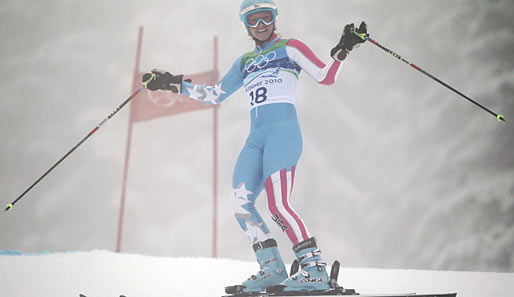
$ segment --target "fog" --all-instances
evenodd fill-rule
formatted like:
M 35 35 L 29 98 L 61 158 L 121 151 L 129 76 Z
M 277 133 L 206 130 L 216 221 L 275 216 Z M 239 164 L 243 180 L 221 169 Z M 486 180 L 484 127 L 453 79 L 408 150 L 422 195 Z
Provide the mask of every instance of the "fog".
M 371 37 L 486 106 L 506 117 L 502 122 L 368 42 L 351 52 L 335 85 L 320 86 L 305 73 L 301 74 L 296 103 L 305 146 L 298 166 L 292 203 L 317 239 L 325 260 L 340 259 L 344 266 L 514 272 L 514 37 L 514 2 L 507 0 L 465 0 L 315 1 L 277 0 L 279 11 L 277 28 L 282 37 L 301 39 L 326 63 L 331 49 L 338 41 L 345 23 L 366 21 Z M 254 47 L 238 17 L 239 1 L 39 1 L 7 0 L 0 3 L 1 64 L 0 73 L 0 201 L 8 205 L 55 162 L 131 94 L 139 25 L 144 27 L 141 69 L 163 68 L 175 74 L 202 72 L 213 68 L 213 36 L 219 37 L 219 67 L 222 76 L 239 56 Z M 204 110 L 134 124 L 133 128 L 122 251 L 160 256 L 210 256 L 212 252 L 212 110 Z M 16 204 L 14 209 L 0 216 L 0 249 L 34 252 L 115 249 L 129 111 L 127 106 Z M 240 89 L 219 107 L 218 257 L 246 260 L 255 259 L 248 240 L 233 217 L 228 203 L 233 167 L 250 128 L 246 95 Z M 294 257 L 285 234 L 268 220 L 286 261 Z M 263 193 L 258 202 L 262 215 L 266 214 Z

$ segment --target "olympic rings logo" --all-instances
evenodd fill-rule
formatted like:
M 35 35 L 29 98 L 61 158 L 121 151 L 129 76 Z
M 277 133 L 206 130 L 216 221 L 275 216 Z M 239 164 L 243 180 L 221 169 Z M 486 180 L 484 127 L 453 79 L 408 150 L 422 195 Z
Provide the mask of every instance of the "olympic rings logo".
M 262 69 L 268 65 L 271 61 L 275 60 L 277 54 L 275 51 L 271 51 L 265 55 L 261 55 L 257 56 L 254 60 L 253 58 L 247 61 L 245 65 L 245 70 L 249 73 L 250 73 L 257 69 Z

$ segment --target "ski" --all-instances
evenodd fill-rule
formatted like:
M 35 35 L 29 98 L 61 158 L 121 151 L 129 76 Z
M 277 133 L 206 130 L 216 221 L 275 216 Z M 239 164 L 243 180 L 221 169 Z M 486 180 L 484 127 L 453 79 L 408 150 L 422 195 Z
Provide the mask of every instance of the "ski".
M 319 291 L 283 291 L 285 286 L 279 285 L 268 287 L 265 292 L 243 292 L 244 286 L 238 285 L 226 287 L 225 292 L 228 294 L 221 297 L 302 297 L 306 296 L 310 297 L 345 296 L 372 297 L 456 297 L 458 293 L 440 293 L 430 294 L 422 293 L 424 294 L 412 293 L 390 294 L 391 293 L 383 294 L 362 294 L 358 293 L 353 289 L 347 289 L 338 285 L 337 281 L 340 265 L 339 261 L 335 260 L 332 266 L 329 283 L 331 289 Z M 298 263 L 294 262 L 291 268 L 290 276 L 294 274 L 299 270 Z
M 302 297 L 306 296 L 313 297 L 342 296 L 347 296 L 370 297 L 456 297 L 458 293 L 447 293 L 425 294 L 410 293 L 392 294 L 360 294 L 350 289 L 349 291 L 348 289 L 344 291 L 335 291 L 309 292 L 283 292 L 279 294 L 269 293 L 244 293 L 222 296 L 225 297 Z
M 427 294 L 407 293 L 404 293 L 400 294 L 356 294 L 357 296 L 364 297 L 414 297 L 412 296 L 419 297 L 456 297 L 458 293 L 449 293 Z
M 83 294 L 79 294 L 79 297 L 87 297 L 87 296 Z M 118 297 L 127 297 L 125 295 L 121 295 Z

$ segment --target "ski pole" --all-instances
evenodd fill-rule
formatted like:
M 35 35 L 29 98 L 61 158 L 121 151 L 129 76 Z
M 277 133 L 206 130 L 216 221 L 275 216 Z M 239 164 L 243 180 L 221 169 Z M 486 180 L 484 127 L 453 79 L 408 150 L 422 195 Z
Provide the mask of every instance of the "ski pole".
M 149 81 L 155 79 L 153 75 L 150 79 L 143 84 L 144 86 L 138 89 L 131 95 L 103 120 L 92 130 L 70 150 L 49 169 L 28 188 L 17 198 L 12 202 L 7 205 L 4 211 L 5 212 L 13 208 L 16 203 L 23 197 L 37 184 L 51 172 L 55 168 L 72 153 L 83 143 L 91 136 L 100 129 L 100 127 L 104 124 L 110 119 L 140 92 L 141 92 Z
M 403 58 L 398 54 L 382 45 L 376 41 L 369 37 L 368 33 L 364 36 L 360 34 L 356 34 L 360 37 L 369 41 L 373 44 L 392 55 L 394 57 L 406 63 L 413 68 L 424 74 L 435 81 L 439 83 L 461 96 L 490 114 L 495 116 L 499 122 L 505 121 L 504 116 L 496 113 L 477 102 L 472 99 L 439 79 L 416 65 L 410 62 Z

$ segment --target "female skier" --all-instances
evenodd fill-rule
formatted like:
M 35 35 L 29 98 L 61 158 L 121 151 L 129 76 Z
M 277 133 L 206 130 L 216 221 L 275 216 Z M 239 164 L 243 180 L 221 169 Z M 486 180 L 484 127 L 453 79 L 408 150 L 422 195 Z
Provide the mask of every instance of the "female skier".
M 291 206 L 290 202 L 296 167 L 302 150 L 302 139 L 295 108 L 295 95 L 299 75 L 302 69 L 319 83 L 329 86 L 335 82 L 341 67 L 341 63 L 354 46 L 365 41 L 367 30 L 363 21 L 358 29 L 352 24 L 346 25 L 340 41 L 331 51 L 332 58 L 328 64 L 321 62 L 305 44 L 295 39 L 282 39 L 275 31 L 278 11 L 274 0 L 243 0 L 240 9 L 240 19 L 245 25 L 249 35 L 255 42 L 255 51 L 244 54 L 235 61 L 227 74 L 214 86 L 197 85 L 183 80 L 183 75 L 173 75 L 168 72 L 153 70 L 143 76 L 144 85 L 151 90 L 168 90 L 185 95 L 208 104 L 219 104 L 242 86 L 248 96 L 251 121 L 250 133 L 236 163 L 233 175 L 233 190 L 230 198 L 234 215 L 251 242 L 261 270 L 239 285 L 227 287 L 226 292 L 230 294 L 265 291 L 269 286 L 289 291 L 329 290 L 329 279 L 316 242 L 303 221 Z M 256 199 L 264 188 L 266 193 L 268 210 L 272 219 L 289 238 L 301 269 L 297 273 L 288 277 L 284 263 L 278 251 L 276 242 L 255 206 Z

